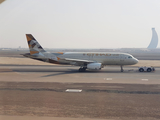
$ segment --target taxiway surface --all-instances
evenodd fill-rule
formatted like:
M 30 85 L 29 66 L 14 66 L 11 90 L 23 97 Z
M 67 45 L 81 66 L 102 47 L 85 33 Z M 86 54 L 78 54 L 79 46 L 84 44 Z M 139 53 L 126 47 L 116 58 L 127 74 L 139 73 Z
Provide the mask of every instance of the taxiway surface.
M 160 98 L 160 68 L 156 68 L 156 71 L 148 73 L 149 72 L 139 73 L 137 67 L 130 66 L 124 67 L 124 73 L 120 72 L 120 67 L 112 66 L 108 66 L 103 69 L 99 71 L 94 71 L 88 70 L 85 72 L 78 72 L 78 67 L 73 66 L 49 65 L 16 65 L 0 64 L 0 114 L 0 118 L 5 119 L 17 119 L 21 118 L 28 119 L 39 119 L 40 116 L 44 116 L 40 118 L 42 119 L 48 117 L 47 119 L 54 119 L 58 117 L 57 119 L 69 119 L 74 118 L 78 120 L 82 118 L 91 119 L 102 119 L 129 120 L 127 119 L 134 120 L 136 119 L 141 120 L 148 120 L 153 119 L 155 120 L 160 118 L 160 106 L 159 102 Z M 83 91 L 79 93 L 69 93 L 65 91 L 68 89 L 80 89 Z
M 156 68 L 156 72 L 142 72 L 144 73 L 139 72 L 137 67 L 130 66 L 126 67 L 124 67 L 124 73 L 120 72 L 120 67 L 114 66 L 108 66 L 99 71 L 94 71 L 88 70 L 85 72 L 78 72 L 78 67 L 72 66 L 67 66 L 57 65 L 53 66 L 45 65 L 0 65 L 0 81 L 21 82 L 59 82 L 63 83 L 67 82 L 78 83 L 115 83 L 134 84 L 160 84 L 160 68 Z

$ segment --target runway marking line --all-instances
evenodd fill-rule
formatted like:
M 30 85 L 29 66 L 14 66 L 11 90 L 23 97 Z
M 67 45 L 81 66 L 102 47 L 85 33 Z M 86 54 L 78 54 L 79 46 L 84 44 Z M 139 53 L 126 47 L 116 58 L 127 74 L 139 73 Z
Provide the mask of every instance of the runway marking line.
M 143 81 L 148 81 L 148 79 L 140 79 Z
M 82 92 L 82 89 L 67 89 L 66 92 Z
M 112 80 L 112 78 L 104 78 L 104 80 Z

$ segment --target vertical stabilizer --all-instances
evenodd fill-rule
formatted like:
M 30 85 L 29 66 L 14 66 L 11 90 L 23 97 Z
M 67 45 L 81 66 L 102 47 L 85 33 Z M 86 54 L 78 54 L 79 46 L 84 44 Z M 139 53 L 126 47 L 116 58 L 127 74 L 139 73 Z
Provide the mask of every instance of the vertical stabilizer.
M 45 52 L 45 51 L 41 46 L 31 34 L 26 34 L 26 36 L 28 44 L 30 50 L 30 54 L 33 55 L 34 54 L 38 54 L 40 52 Z

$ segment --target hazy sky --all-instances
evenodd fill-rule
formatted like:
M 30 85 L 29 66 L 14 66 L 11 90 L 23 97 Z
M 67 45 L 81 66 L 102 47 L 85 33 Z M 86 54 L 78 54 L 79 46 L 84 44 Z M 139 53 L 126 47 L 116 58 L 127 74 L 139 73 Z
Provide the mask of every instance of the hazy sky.
M 0 47 L 9 47 L 16 48 L 20 46 L 27 48 L 28 46 L 26 40 L 25 34 L 33 34 L 40 44 L 45 48 L 110 48 L 145 48 L 149 45 L 152 35 L 151 27 L 155 27 L 156 32 L 160 38 L 160 0 L 7 0 L 0 5 Z M 160 45 L 157 46 L 160 47 Z

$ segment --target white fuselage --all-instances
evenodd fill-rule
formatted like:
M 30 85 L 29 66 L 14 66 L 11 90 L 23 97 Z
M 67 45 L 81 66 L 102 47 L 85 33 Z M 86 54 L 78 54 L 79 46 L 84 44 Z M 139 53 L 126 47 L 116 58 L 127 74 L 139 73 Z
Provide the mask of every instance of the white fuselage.
M 130 54 L 122 53 L 106 52 L 68 52 L 61 55 L 56 56 L 60 58 L 59 63 L 68 63 L 69 65 L 69 63 L 73 64 L 69 61 L 62 60 L 65 58 L 75 59 L 82 60 L 88 60 L 93 61 L 98 63 L 102 63 L 102 65 L 132 65 L 138 63 L 138 60 L 131 55 Z

